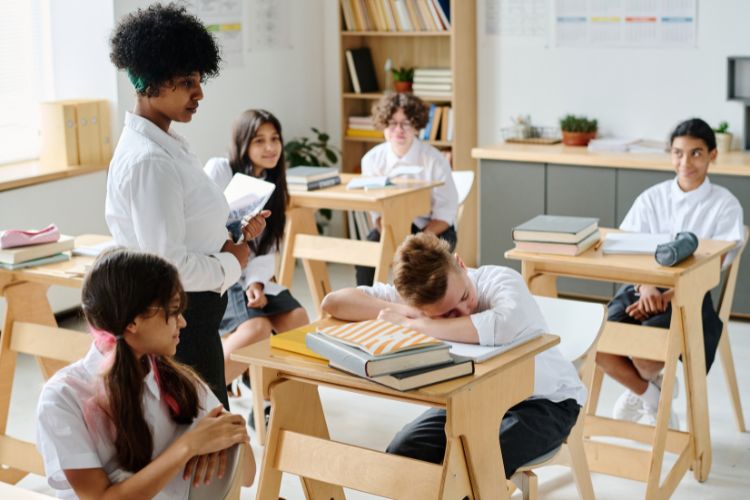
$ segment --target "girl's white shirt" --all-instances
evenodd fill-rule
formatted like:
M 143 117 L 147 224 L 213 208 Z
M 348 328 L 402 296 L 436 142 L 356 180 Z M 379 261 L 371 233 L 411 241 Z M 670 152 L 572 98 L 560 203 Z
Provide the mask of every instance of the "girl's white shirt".
M 123 469 L 117 461 L 111 422 L 95 401 L 103 395 L 101 368 L 105 358 L 93 343 L 85 358 L 59 370 L 44 386 L 39 401 L 37 411 L 37 448 L 43 457 L 48 484 L 55 490 L 59 498 L 78 498 L 63 474 L 65 469 L 102 468 L 112 484 L 119 483 L 133 474 Z M 144 379 L 143 402 L 144 417 L 150 429 L 153 440 L 153 459 L 161 454 L 167 447 L 220 403 L 213 393 L 204 385 L 198 388 L 200 406 L 198 416 L 191 425 L 179 425 L 170 418 L 168 407 L 162 398 L 152 369 Z M 179 472 L 155 498 L 159 500 L 188 499 L 190 484 Z
M 257 255 L 251 252 L 251 255 L 242 277 L 243 281 L 243 289 L 247 289 L 252 283 L 256 282 L 263 283 L 264 287 L 264 293 L 267 295 L 275 295 L 287 289 L 271 279 L 275 276 L 276 262 L 276 253 L 279 249 L 275 248 L 266 254 Z M 227 158 L 215 157 L 208 160 L 204 167 L 204 171 L 214 182 L 219 189 L 223 191 L 229 184 L 233 176 L 233 173 Z M 260 179 L 266 179 L 264 174 Z

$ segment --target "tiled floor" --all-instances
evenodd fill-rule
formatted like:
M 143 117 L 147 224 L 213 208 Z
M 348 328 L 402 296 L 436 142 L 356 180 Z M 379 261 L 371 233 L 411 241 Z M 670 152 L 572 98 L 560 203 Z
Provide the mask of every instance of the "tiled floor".
M 750 493 L 750 433 L 740 434 L 736 428 L 719 361 L 708 377 L 709 406 L 713 455 L 713 466 L 709 480 L 700 484 L 689 474 L 682 480 L 673 497 L 677 499 L 705 499 L 746 498 Z M 421 412 L 421 407 L 380 399 L 376 399 L 329 389 L 321 389 L 321 396 L 332 438 L 382 451 L 401 426 Z M 43 381 L 32 359 L 21 357 L 17 369 L 8 431 L 19 438 L 33 440 L 35 423 L 35 403 Z M 750 358 L 750 322 L 731 322 L 729 330 L 738 372 L 741 394 L 745 404 L 746 414 L 750 414 L 750 364 L 743 361 Z M 557 499 L 575 499 L 577 495 L 572 477 L 566 469 L 559 467 L 550 467 L 539 471 L 542 498 Z M 596 474 L 592 477 L 597 498 L 630 500 L 643 497 L 645 489 L 642 483 Z M 607 379 L 602 392 L 600 412 L 607 414 L 622 389 L 616 384 Z M 343 266 L 330 266 L 333 288 L 353 285 L 353 269 Z M 294 293 L 313 316 L 313 310 L 303 273 L 299 268 L 295 275 Z M 288 500 L 304 499 L 297 477 L 284 475 L 281 493 Z M 37 491 L 50 492 L 43 478 L 29 475 L 20 485 Z M 230 402 L 234 411 L 247 415 L 251 403 L 246 390 L 242 397 Z M 685 396 L 683 390 L 677 399 L 676 408 L 684 429 L 685 413 Z M 361 500 L 375 497 L 356 492 L 347 492 L 347 498 Z M 242 499 L 255 498 L 255 487 L 243 490 Z M 254 449 L 259 465 L 262 455 L 262 448 L 254 444 Z

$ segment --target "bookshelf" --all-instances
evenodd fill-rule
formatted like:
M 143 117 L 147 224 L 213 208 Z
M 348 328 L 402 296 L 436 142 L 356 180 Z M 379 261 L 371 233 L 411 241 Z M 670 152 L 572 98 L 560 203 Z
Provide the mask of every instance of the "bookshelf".
M 453 138 L 449 141 L 441 140 L 427 141 L 438 149 L 451 151 L 452 165 L 455 170 L 476 170 L 476 162 L 471 157 L 471 150 L 476 144 L 477 127 L 476 122 L 476 0 L 450 0 L 450 29 L 445 31 L 425 30 L 419 31 L 347 30 L 343 3 L 359 2 L 359 7 L 367 9 L 379 8 L 382 16 L 382 5 L 377 5 L 381 0 L 339 0 L 339 69 L 341 88 L 341 129 L 342 171 L 347 172 L 359 172 L 361 159 L 366 152 L 383 140 L 371 137 L 352 137 L 346 135 L 349 117 L 369 115 L 373 104 L 382 97 L 386 80 L 385 61 L 390 58 L 394 67 L 437 68 L 450 68 L 452 72 L 452 91 L 444 96 L 434 97 L 421 97 L 426 103 L 453 107 Z M 379 92 L 355 93 L 350 80 L 345 51 L 367 46 L 371 51 Z M 464 215 L 459 232 L 458 250 L 468 265 L 476 265 L 477 245 L 476 189 L 473 189 L 464 206 Z M 429 0 L 398 0 L 411 3 L 410 8 L 416 9 L 419 1 L 425 6 Z M 384 0 L 392 5 L 397 2 Z

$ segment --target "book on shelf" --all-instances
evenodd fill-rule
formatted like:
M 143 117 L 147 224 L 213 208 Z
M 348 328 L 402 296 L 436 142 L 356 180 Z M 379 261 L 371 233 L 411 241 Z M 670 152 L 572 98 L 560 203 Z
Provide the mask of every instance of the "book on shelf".
M 600 239 L 600 233 L 597 229 L 578 243 L 558 243 L 548 242 L 526 241 L 515 241 L 515 248 L 519 250 L 540 253 L 554 254 L 571 256 L 575 256 L 584 252 L 596 244 Z
M 415 94 L 419 94 L 421 92 L 439 92 L 449 94 L 452 92 L 452 83 L 413 83 L 412 89 Z
M 514 228 L 512 234 L 513 241 L 527 241 L 561 243 L 578 243 L 598 228 L 598 218 L 549 215 L 539 215 Z
M 655 254 L 656 248 L 659 244 L 667 243 L 672 240 L 671 234 L 649 233 L 635 233 L 621 232 L 607 234 L 602 245 L 602 253 L 607 254 Z
M 353 89 L 355 93 L 378 92 L 378 86 L 373 62 L 371 53 L 369 47 L 362 47 L 360 48 L 346 50 L 346 55 L 347 65 Z
M 365 241 L 367 240 L 367 237 L 372 229 L 368 212 L 364 211 L 355 211 L 353 215 L 355 223 L 355 227 L 360 240 Z
M 410 14 L 406 4 L 408 0 L 392 0 L 393 9 L 396 16 L 396 20 L 400 27 L 400 31 L 405 31 L 410 32 L 415 30 L 415 25 L 412 23 Z
M 46 256 L 14 263 L 5 262 L 0 260 L 0 268 L 11 270 L 16 270 L 31 267 L 39 266 L 69 260 L 70 256 L 66 253 L 56 253 L 51 255 Z
M 443 110 L 443 106 L 436 106 L 434 112 L 430 118 L 431 122 L 430 127 L 429 140 L 432 141 L 437 140 L 439 136 L 439 131 L 441 123 L 441 119 Z
M 451 361 L 447 363 L 398 372 L 372 377 L 363 377 L 366 379 L 399 391 L 407 391 L 473 374 L 474 370 L 474 364 L 472 359 L 451 355 Z M 332 361 L 328 363 L 332 367 L 354 375 L 359 375 L 352 372 L 346 367 Z
M 452 68 L 443 68 L 433 67 L 429 68 L 425 67 L 426 68 L 415 68 L 414 77 L 415 79 L 419 79 L 423 77 L 437 78 L 438 77 L 452 77 Z
M 444 106 L 441 118 L 440 136 L 440 140 L 447 141 L 451 140 L 448 133 L 450 117 L 452 110 L 452 108 L 448 106 Z
M 63 252 L 73 250 L 75 238 L 73 236 L 61 235 L 56 242 L 0 249 L 0 264 L 4 264 L 9 266 L 47 257 Z
M 331 178 L 339 176 L 339 173 L 337 169 L 333 167 L 307 166 L 296 166 L 287 170 L 287 182 L 305 184 L 315 181 Z
M 425 126 L 422 130 L 419 137 L 423 140 L 429 140 L 430 135 L 434 117 L 437 106 L 435 104 L 431 104 L 428 111 L 428 118 L 427 122 Z
M 321 360 L 327 361 L 327 359 L 308 348 L 306 344 L 306 335 L 316 330 L 315 325 L 307 325 L 285 332 L 270 336 L 270 347 L 296 353 Z
M 314 181 L 307 183 L 288 183 L 288 190 L 291 192 L 307 191 L 311 191 L 325 188 L 341 184 L 341 180 L 340 176 L 336 175 L 335 177 L 331 177 Z
M 334 340 L 360 349 L 376 357 L 407 350 L 423 348 L 430 346 L 444 344 L 444 342 L 428 336 L 410 328 L 379 319 L 375 319 L 320 328 L 318 332 L 323 335 Z
M 448 363 L 451 359 L 448 344 L 437 344 L 431 347 L 402 351 L 387 355 L 379 356 L 372 355 L 359 348 L 353 347 L 315 332 L 306 334 L 306 344 L 309 349 L 321 355 L 333 363 L 344 368 L 351 373 L 364 377 L 371 377 L 420 368 Z
M 362 129 L 350 127 L 346 129 L 346 136 L 351 137 L 362 137 L 371 138 L 384 139 L 384 135 L 383 131 L 374 129 Z

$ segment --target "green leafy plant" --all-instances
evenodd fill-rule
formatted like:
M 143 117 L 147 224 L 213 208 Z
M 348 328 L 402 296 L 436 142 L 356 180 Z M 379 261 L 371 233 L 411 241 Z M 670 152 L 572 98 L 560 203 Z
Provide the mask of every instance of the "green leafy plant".
M 390 70 L 393 76 L 394 82 L 413 82 L 414 72 L 414 67 L 403 67 L 399 68 L 394 68 Z
M 580 132 L 585 133 L 596 132 L 598 127 L 597 120 L 595 119 L 590 120 L 585 116 L 577 116 L 569 114 L 560 119 L 560 130 L 567 132 Z
M 729 125 L 727 121 L 721 121 L 718 127 L 714 129 L 714 133 L 724 134 L 728 133 L 729 127 Z

